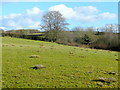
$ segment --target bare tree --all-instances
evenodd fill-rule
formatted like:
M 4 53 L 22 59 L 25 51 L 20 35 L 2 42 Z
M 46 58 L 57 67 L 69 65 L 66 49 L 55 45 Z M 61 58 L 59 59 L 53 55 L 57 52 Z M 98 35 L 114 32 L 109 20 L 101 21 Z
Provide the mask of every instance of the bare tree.
M 55 42 L 59 37 L 59 33 L 62 31 L 67 29 L 66 25 L 68 25 L 68 23 L 66 23 L 66 21 L 62 14 L 60 12 L 56 11 L 51 11 L 47 12 L 44 16 L 43 14 L 42 21 L 42 25 L 40 25 L 41 27 L 41 29 L 45 30 L 45 34 L 46 38 L 47 38 L 52 41 Z

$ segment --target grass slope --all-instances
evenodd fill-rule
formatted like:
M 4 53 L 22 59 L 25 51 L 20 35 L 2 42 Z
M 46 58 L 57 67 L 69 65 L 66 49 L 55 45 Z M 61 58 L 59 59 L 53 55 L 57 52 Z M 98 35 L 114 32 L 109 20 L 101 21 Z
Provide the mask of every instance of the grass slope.
M 98 79 L 96 78 L 101 77 L 110 78 L 112 77 L 118 80 L 118 75 L 103 74 L 107 71 L 109 72 L 112 71 L 118 72 L 118 61 L 114 60 L 119 57 L 118 56 L 118 52 L 91 49 L 83 48 L 68 46 L 60 45 L 55 43 L 39 41 L 30 40 L 7 37 L 2 37 L 3 43 L 3 56 L 2 54 L 3 60 L 2 58 L 3 64 L 3 69 L 2 67 L 3 72 L 2 76 L 3 80 L 3 88 L 92 88 L 99 87 L 97 88 L 101 87 L 96 84 L 98 83 L 90 80 Z M 108 88 L 106 87 L 113 88 L 117 88 L 118 86 L 118 81 L 110 84 L 106 83 L 105 82 L 102 88 Z M 45 66 L 47 67 L 40 70 L 38 70 L 30 69 L 31 66 L 41 64 Z M 32 55 L 38 55 L 41 57 L 37 58 L 30 58 L 28 57 Z

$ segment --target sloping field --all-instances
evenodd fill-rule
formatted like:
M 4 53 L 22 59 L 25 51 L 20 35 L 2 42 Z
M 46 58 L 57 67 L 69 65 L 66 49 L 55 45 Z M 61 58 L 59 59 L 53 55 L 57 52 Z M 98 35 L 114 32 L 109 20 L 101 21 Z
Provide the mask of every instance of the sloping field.
M 54 43 L 39 41 L 15 38 L 7 37 L 3 37 L 2 40 L 3 41 L 2 46 L 3 50 L 2 55 L 2 68 L 3 66 L 2 71 L 3 72 L 2 76 L 3 80 L 2 79 L 3 84 L 2 88 L 97 88 L 117 88 L 118 86 L 118 61 L 115 60 L 118 58 L 118 52 L 91 49 L 83 48 L 68 46 L 61 45 Z M 111 82 L 96 80 L 99 78 L 111 78 L 115 80 L 115 82 Z M 29 68 L 39 64 L 43 64 L 46 68 L 38 69 L 36 69 Z M 30 58 L 31 55 L 36 55 L 40 57 L 34 58 Z

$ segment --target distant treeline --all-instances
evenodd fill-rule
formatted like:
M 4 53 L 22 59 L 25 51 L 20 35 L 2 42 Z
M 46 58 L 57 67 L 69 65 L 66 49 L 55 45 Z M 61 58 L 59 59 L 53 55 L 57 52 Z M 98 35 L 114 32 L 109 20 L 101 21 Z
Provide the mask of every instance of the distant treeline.
M 2 30 L 2 35 L 3 37 L 6 36 L 14 37 L 19 38 L 30 39 L 35 40 L 39 40 L 46 41 L 44 40 L 45 38 L 43 36 L 43 32 L 41 32 L 35 29 L 21 29 L 19 30 L 12 30 L 6 31 Z
M 103 31 L 102 32 L 93 30 L 93 28 L 88 28 L 85 30 L 82 28 L 77 28 L 79 27 L 75 28 L 71 31 L 61 31 L 57 33 L 57 38 L 54 40 L 53 41 L 54 36 L 52 32 L 46 31 L 48 32 L 41 32 L 37 30 L 31 29 L 24 30 L 26 29 L 18 30 L 2 31 L 2 36 L 5 37 L 3 36 L 8 36 L 12 37 L 21 38 L 37 40 L 47 41 L 51 42 L 55 42 L 61 44 L 73 46 L 82 47 L 86 47 L 98 49 L 104 49 L 109 50 L 120 51 L 120 39 L 119 35 L 120 35 L 119 33 L 116 33 L 110 30 L 106 30 L 106 29 Z M 49 36 L 48 34 L 49 32 Z

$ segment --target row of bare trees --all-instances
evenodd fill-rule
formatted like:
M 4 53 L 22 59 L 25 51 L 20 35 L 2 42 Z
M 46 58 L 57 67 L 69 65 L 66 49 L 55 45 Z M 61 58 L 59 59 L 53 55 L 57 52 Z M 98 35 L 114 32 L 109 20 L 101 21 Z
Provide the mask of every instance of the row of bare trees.
M 106 27 L 100 28 L 98 28 L 96 29 L 92 27 L 86 28 L 76 27 L 74 28 L 70 31 L 68 30 L 67 25 L 69 25 L 66 21 L 66 20 L 60 12 L 56 11 L 51 11 L 49 12 L 48 12 L 43 16 L 42 21 L 41 29 L 45 30 L 45 34 L 44 35 L 47 41 L 48 40 L 54 42 L 70 45 L 72 45 L 79 46 L 84 45 L 88 46 L 92 48 L 98 48 L 114 50 L 118 50 L 120 45 L 119 34 L 117 25 L 110 24 L 105 26 Z
M 118 25 L 109 24 L 101 28 L 87 27 L 89 28 L 76 27 L 71 30 L 70 31 L 67 27 L 67 25 L 69 25 L 66 21 L 66 20 L 60 12 L 56 11 L 52 11 L 48 12 L 44 15 L 43 16 L 41 22 L 42 20 L 42 24 L 39 26 L 45 31 L 40 35 L 36 35 L 38 34 L 32 35 L 30 34 L 37 33 L 39 34 L 42 33 L 37 30 L 16 30 L 8 31 L 3 33 L 3 36 L 8 36 L 20 38 L 25 38 L 29 39 L 42 40 L 46 41 L 55 42 L 62 44 L 76 46 L 83 46 L 93 48 L 104 49 L 115 50 L 119 51 L 120 50 L 119 45 L 120 47 L 120 34 L 118 30 Z

